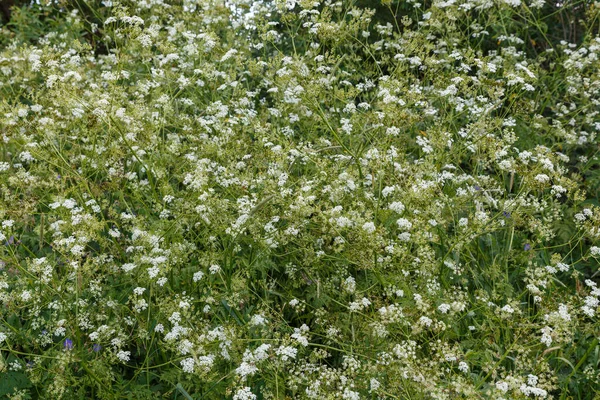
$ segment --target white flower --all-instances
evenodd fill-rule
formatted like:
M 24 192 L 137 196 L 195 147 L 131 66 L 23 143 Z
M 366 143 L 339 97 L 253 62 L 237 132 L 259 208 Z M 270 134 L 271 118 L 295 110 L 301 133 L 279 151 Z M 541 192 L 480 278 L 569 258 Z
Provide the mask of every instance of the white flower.
M 567 272 L 569 269 L 569 265 L 561 262 L 558 262 L 556 266 L 559 270 L 563 272 Z
M 254 350 L 253 356 L 256 361 L 261 361 L 267 358 L 269 354 L 268 353 L 269 349 L 271 348 L 271 344 L 262 344 Z
M 171 323 L 175 325 L 177 325 L 181 320 L 181 314 L 178 312 L 173 312 L 169 318 L 168 318 Z
M 600 256 L 600 247 L 594 246 L 593 245 L 590 249 L 591 254 L 594 256 Z
M 391 203 L 388 208 L 393 211 L 399 214 L 401 214 L 405 209 L 405 207 L 403 203 L 399 201 L 394 201 L 396 202 Z
M 309 345 L 308 339 L 302 334 L 309 331 L 308 325 L 304 324 L 299 328 L 294 328 L 294 334 L 291 335 L 291 337 L 297 340 L 301 345 L 305 347 Z
M 504 0 L 505 3 L 513 7 L 517 7 L 521 5 L 521 0 Z
M 196 282 L 200 281 L 204 275 L 205 274 L 201 271 L 198 271 L 194 273 L 193 277 L 193 281 Z
M 396 127 L 390 127 L 386 129 L 386 134 L 392 136 L 398 136 L 400 132 L 400 129 Z
M 412 228 L 412 223 L 408 220 L 404 218 L 401 218 L 396 221 L 396 222 L 399 228 L 401 229 L 408 230 Z
M 187 358 L 181 361 L 181 365 L 184 372 L 189 373 L 193 373 L 194 369 L 195 363 L 194 359 L 190 357 L 191 358 Z
M 295 8 L 296 4 L 296 0 L 286 0 L 286 8 L 289 10 L 293 10 Z
M 263 315 L 259 314 L 254 314 L 256 315 L 253 315 L 249 323 L 253 326 L 263 326 L 267 322 Z
M 560 304 L 558 313 L 561 318 L 566 321 L 570 321 L 571 319 L 571 317 L 568 311 L 568 309 L 566 305 L 564 304 Z
M 198 357 L 197 365 L 202 368 L 204 372 L 209 372 L 213 365 L 214 364 L 215 356 L 211 354 L 207 355 Z
M 550 346 L 552 342 L 552 338 L 550 335 L 551 331 L 552 333 L 552 328 L 551 328 L 547 326 L 542 329 L 541 330 L 542 334 L 541 341 L 543 343 L 548 347 Z
M 75 207 L 77 203 L 76 202 L 74 199 L 66 199 L 62 204 L 62 206 L 68 209 L 71 209 Z
M 467 363 L 463 361 L 461 361 L 458 366 L 458 368 L 461 372 L 465 373 L 468 372 L 469 368 Z
M 126 362 L 130 360 L 130 356 L 131 352 L 129 351 L 124 351 L 122 350 L 117 353 L 117 358 L 123 362 Z
M 355 291 L 356 285 L 355 279 L 351 276 L 348 276 L 342 284 L 343 287 L 347 292 L 352 293 Z
M 236 367 L 236 373 L 242 377 L 243 379 L 244 377 L 253 375 L 254 373 L 258 371 L 258 369 L 254 364 L 250 363 L 244 361 L 237 369 Z
M 515 313 L 514 312 L 515 310 L 509 305 L 505 305 L 501 310 L 509 314 Z
M 136 268 L 136 264 L 132 263 L 127 263 L 123 265 L 121 267 L 122 271 L 129 272 L 135 268 Z
M 134 294 L 138 295 L 142 295 L 146 290 L 146 288 L 138 287 L 137 287 L 133 290 L 134 292 Z
M 507 382 L 501 381 L 495 383 L 495 385 L 497 389 L 505 393 L 509 390 L 509 386 Z
M 350 390 L 349 388 L 345 388 L 343 394 L 342 393 L 342 398 L 346 400 L 359 400 L 360 398 L 360 396 L 358 392 Z
M 373 233 L 376 229 L 375 224 L 372 222 L 368 222 L 364 224 L 363 223 L 362 229 L 366 231 L 368 234 Z
M 548 175 L 544 174 L 537 174 L 534 179 L 539 182 L 541 183 L 545 183 L 549 181 L 550 179 Z
M 448 312 L 451 308 L 452 307 L 448 304 L 441 304 L 438 308 L 439 311 L 444 314 Z
M 238 390 L 233 397 L 233 400 L 256 400 L 257 396 L 252 393 L 250 387 L 245 387 L 243 388 Z
M 370 381 L 370 392 L 376 391 L 381 385 L 381 384 L 377 379 L 373 378 L 371 378 Z
M 402 232 L 402 233 L 398 235 L 398 237 L 401 241 L 405 242 L 409 242 L 411 238 L 411 234 L 408 232 Z
M 291 359 L 295 359 L 297 354 L 297 349 L 293 347 L 289 346 L 281 346 L 276 350 L 276 354 L 280 356 L 283 361 L 286 361 L 291 358 Z
M 190 303 L 187 301 L 180 301 L 178 305 L 179 307 L 180 308 L 181 308 L 185 309 L 190 307 Z

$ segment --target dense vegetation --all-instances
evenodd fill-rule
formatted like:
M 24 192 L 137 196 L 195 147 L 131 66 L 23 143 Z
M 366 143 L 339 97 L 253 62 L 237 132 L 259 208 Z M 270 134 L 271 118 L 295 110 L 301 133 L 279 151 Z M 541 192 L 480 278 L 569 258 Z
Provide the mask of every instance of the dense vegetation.
M 589 1 L 502 0 L 378 1 L 77 0 L 14 4 L 0 32 L 0 305 L 0 397 L 15 399 L 515 399 L 600 399 L 600 202 L 600 32 L 600 4 Z

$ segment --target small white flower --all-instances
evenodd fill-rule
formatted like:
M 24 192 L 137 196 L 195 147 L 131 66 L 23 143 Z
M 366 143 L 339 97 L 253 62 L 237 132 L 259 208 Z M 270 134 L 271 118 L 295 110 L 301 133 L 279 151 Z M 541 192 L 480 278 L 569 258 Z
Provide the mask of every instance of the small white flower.
M 346 387 L 342 395 L 342 399 L 347 400 L 359 400 L 360 398 L 360 396 L 358 392 L 350 390 L 350 389 Z
M 542 329 L 541 330 L 542 334 L 541 341 L 543 343 L 548 347 L 550 346 L 553 340 L 550 334 L 552 332 L 552 328 L 551 328 L 547 326 Z
M 448 312 L 451 308 L 452 307 L 448 304 L 441 304 L 438 308 L 439 311 L 444 314 Z
M 136 268 L 136 265 L 133 263 L 127 263 L 123 265 L 121 267 L 122 271 L 129 272 L 135 268 Z
M 402 232 L 402 233 L 398 235 L 398 237 L 401 241 L 405 242 L 409 242 L 411 238 L 411 234 L 408 232 Z
M 506 313 L 510 314 L 514 313 L 515 310 L 509 305 L 505 305 L 501 310 Z
M 363 223 L 362 229 L 369 233 L 369 234 L 375 232 L 376 228 L 374 223 L 372 222 L 368 222 L 364 224 Z
M 381 384 L 377 379 L 373 378 L 371 378 L 370 381 L 370 392 L 376 391 L 381 385 Z
M 160 278 L 156 281 L 157 283 L 160 287 L 164 286 L 164 283 L 165 285 L 168 279 L 166 277 L 162 277 Z
M 356 285 L 355 279 L 351 276 L 348 276 L 345 280 L 342 285 L 344 289 L 350 293 L 352 293 L 355 291 Z
M 257 397 L 251 391 L 250 387 L 245 387 L 243 388 L 238 390 L 233 397 L 233 400 L 256 400 Z
M 399 228 L 401 229 L 408 230 L 412 228 L 412 223 L 408 220 L 404 218 L 401 218 L 396 221 Z
M 138 287 L 137 287 L 134 289 L 134 293 L 137 295 L 142 295 L 146 290 L 146 288 Z
M 548 175 L 544 174 L 538 174 L 534 179 L 539 182 L 542 183 L 547 183 L 550 179 Z
M 389 209 L 399 214 L 401 214 L 405 209 L 405 207 L 403 203 L 399 201 L 395 201 L 389 205 Z
M 27 301 L 31 299 L 31 292 L 26 290 L 21 293 L 21 298 L 23 301 Z
M 496 388 L 504 393 L 505 393 L 509 390 L 509 386 L 507 382 L 501 381 L 495 383 Z
M 256 315 L 253 315 L 249 323 L 253 326 L 261 326 L 265 325 L 267 321 L 266 320 L 263 315 L 259 314 L 254 314 Z
M 558 262 L 556 266 L 559 270 L 563 272 L 567 272 L 569 269 L 569 265 L 561 262 Z
M 131 352 L 129 351 L 124 351 L 122 350 L 117 353 L 117 358 L 123 362 L 126 362 L 130 360 L 130 356 Z
M 295 359 L 297 354 L 297 349 L 293 347 L 289 346 L 281 346 L 276 350 L 276 354 L 280 356 L 283 361 L 286 361 L 291 358 L 291 359 Z
M 197 271 L 199 272 L 194 273 L 193 277 L 193 281 L 196 282 L 200 281 L 203 278 L 204 274 L 202 271 Z
M 193 373 L 194 369 L 195 363 L 194 359 L 190 357 L 191 358 L 187 358 L 181 361 L 181 365 L 184 372 L 189 373 Z
M 252 363 L 250 363 L 245 361 L 237 368 L 236 369 L 236 373 L 242 377 L 243 379 L 247 376 L 251 376 L 252 375 L 258 371 L 258 368 Z

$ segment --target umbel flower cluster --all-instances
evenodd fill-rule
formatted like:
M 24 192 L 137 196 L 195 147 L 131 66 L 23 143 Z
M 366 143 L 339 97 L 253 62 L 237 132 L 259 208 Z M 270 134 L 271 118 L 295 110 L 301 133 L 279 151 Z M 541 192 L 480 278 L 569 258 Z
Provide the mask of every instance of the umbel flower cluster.
M 543 0 L 353 1 L 108 0 L 30 4 L 12 10 L 11 23 L 0 29 L 0 396 L 16 399 L 347 399 L 594 399 L 600 392 L 600 206 L 600 144 L 600 4 L 585 0 L 549 3 Z

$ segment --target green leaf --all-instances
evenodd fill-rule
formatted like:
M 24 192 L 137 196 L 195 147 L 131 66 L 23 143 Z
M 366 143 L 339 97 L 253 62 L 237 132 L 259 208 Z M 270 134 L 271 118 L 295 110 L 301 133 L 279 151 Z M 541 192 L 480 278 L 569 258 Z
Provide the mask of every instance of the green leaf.
M 0 374 L 0 396 L 5 396 L 19 390 L 28 388 L 32 386 L 30 381 L 26 374 L 16 371 L 8 371 Z

